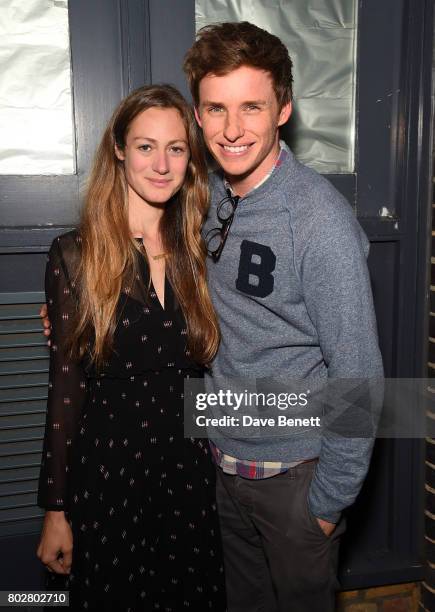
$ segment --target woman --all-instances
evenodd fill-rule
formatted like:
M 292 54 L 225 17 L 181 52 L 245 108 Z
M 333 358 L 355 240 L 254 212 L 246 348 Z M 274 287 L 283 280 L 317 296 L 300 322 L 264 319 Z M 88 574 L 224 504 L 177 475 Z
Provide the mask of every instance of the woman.
M 205 254 L 199 231 L 207 204 L 207 173 L 193 117 L 186 100 L 171 86 L 140 87 L 119 104 L 105 132 L 94 162 L 79 230 L 58 237 L 50 249 L 46 273 L 47 306 L 52 328 L 48 409 L 38 501 L 46 510 L 38 555 L 51 571 L 69 575 L 70 598 L 73 609 L 124 610 L 225 610 L 223 577 L 214 494 L 213 473 L 206 442 L 183 438 L 182 405 L 184 377 L 201 376 L 201 368 L 212 359 L 219 341 L 218 328 L 206 285 Z

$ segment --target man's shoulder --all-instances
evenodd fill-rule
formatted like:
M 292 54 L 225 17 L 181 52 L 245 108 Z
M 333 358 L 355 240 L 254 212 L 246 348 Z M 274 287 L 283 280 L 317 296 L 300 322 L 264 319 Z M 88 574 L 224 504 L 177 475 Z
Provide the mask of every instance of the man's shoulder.
M 208 173 L 209 185 L 210 191 L 212 195 L 217 192 L 224 192 L 225 190 L 222 172 L 219 170 L 214 170 Z
M 290 217 L 294 232 L 306 243 L 314 238 L 331 240 L 335 237 L 339 243 L 345 236 L 350 240 L 358 239 L 362 244 L 365 251 L 367 250 L 365 235 L 356 218 L 354 210 L 348 201 L 334 186 L 327 178 L 293 158 L 284 179 L 280 185 L 280 189 L 285 207 L 289 210 Z
M 351 206 L 344 196 L 337 190 L 327 178 L 321 175 L 313 169 L 294 159 L 286 172 L 284 181 L 281 183 L 280 188 L 289 206 L 294 210 L 299 210 L 304 216 L 314 214 L 322 216 L 329 215 L 334 212 L 341 214 L 352 214 Z

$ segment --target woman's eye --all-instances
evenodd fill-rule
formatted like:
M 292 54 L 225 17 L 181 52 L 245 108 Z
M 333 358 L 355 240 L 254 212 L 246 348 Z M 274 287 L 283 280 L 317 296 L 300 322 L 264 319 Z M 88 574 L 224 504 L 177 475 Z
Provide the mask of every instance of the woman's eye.
M 151 146 L 148 144 L 144 144 L 139 146 L 139 149 L 145 152 L 149 152 L 151 150 Z
M 171 151 L 176 154 L 179 155 L 183 155 L 181 154 L 185 153 L 185 149 L 183 147 L 173 146 L 172 148 L 171 146 Z

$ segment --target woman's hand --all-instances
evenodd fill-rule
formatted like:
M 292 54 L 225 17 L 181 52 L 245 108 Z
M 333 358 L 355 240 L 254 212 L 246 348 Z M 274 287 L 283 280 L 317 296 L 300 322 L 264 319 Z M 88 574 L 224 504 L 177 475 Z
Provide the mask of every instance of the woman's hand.
M 63 511 L 46 511 L 40 541 L 37 550 L 37 556 L 48 569 L 60 574 L 69 574 L 72 561 L 73 542 L 72 531 Z

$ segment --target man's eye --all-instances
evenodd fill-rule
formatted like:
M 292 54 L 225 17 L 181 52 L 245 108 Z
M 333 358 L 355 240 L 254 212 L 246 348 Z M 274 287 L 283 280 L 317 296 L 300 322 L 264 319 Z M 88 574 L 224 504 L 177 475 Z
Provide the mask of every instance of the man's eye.
M 214 106 L 210 106 L 208 110 L 209 112 L 214 114 L 218 113 L 223 112 L 223 108 L 222 107 Z
M 246 110 L 251 111 L 257 111 L 261 108 L 259 106 L 254 104 L 251 104 L 246 106 Z

